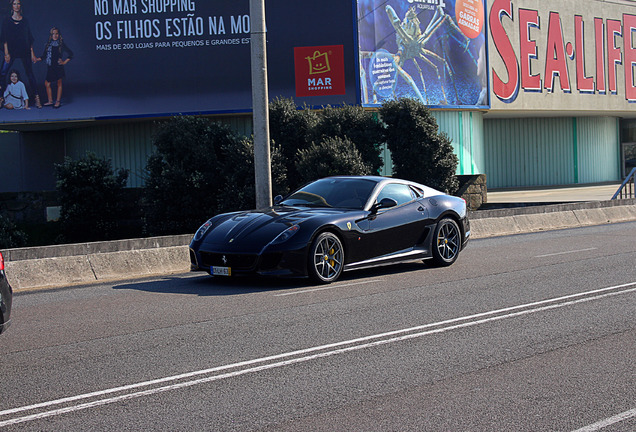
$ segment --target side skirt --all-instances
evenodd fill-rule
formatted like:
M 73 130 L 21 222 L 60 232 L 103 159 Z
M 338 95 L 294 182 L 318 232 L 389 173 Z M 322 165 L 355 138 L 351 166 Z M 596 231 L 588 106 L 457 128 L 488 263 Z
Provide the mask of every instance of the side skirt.
M 411 248 L 411 249 L 399 251 L 388 255 L 386 255 L 368 260 L 348 264 L 344 266 L 344 271 L 354 270 L 366 268 L 386 265 L 409 261 L 420 259 L 426 259 L 432 257 L 431 251 L 424 248 Z

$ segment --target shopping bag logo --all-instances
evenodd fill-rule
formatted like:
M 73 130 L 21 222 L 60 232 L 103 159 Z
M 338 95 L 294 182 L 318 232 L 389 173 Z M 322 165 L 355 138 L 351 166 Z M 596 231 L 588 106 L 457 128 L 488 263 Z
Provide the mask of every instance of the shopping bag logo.
M 314 52 L 313 56 L 306 57 L 309 63 L 309 75 L 321 74 L 326 73 L 331 71 L 329 63 L 329 57 L 327 52 L 322 53 L 318 50 Z

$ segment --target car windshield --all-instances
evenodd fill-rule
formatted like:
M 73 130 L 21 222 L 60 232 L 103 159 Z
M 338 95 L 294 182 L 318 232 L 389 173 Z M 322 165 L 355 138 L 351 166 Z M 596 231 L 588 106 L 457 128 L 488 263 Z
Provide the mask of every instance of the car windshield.
M 289 205 L 315 207 L 333 207 L 355 209 L 363 209 L 370 195 L 377 183 L 374 180 L 354 178 L 326 178 L 314 182 L 305 186 L 292 194 L 284 200 L 280 204 Z

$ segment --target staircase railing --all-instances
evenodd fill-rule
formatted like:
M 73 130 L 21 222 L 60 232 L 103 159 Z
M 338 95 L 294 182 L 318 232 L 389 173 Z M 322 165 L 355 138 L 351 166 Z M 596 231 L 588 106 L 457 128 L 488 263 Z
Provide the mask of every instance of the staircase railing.
M 631 171 L 626 178 L 612 198 L 612 200 L 617 199 L 622 199 L 635 198 L 636 190 L 635 186 L 636 172 L 636 167 L 631 170 Z

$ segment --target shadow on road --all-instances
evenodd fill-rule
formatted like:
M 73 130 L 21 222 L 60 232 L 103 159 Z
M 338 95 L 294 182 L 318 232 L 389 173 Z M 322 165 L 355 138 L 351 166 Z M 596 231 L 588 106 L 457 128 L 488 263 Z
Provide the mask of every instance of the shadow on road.
M 186 294 L 202 296 L 226 296 L 239 295 L 269 291 L 277 291 L 297 289 L 304 289 L 323 286 L 314 284 L 308 279 L 291 279 L 249 276 L 244 276 L 227 278 L 221 277 L 212 277 L 204 273 L 188 273 L 150 280 L 128 281 L 122 284 L 114 285 L 112 289 L 123 290 L 132 290 L 168 294 Z M 370 278 L 378 278 L 402 273 L 418 271 L 425 269 L 434 270 L 420 262 L 413 262 L 368 269 L 345 272 L 335 285 L 360 281 Z

